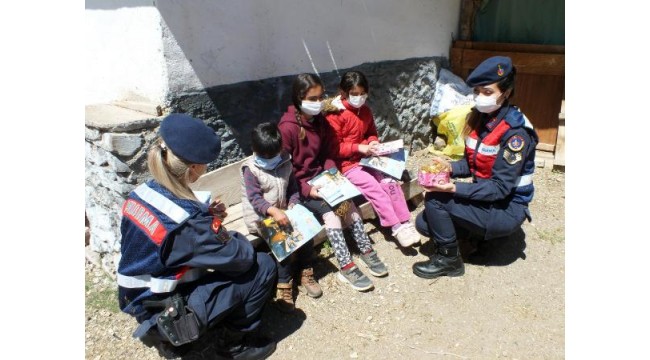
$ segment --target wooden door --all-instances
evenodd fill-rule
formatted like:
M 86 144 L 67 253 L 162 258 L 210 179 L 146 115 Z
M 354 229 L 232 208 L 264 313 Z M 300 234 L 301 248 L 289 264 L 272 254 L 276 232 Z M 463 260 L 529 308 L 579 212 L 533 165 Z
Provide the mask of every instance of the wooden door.
M 564 96 L 565 79 L 564 72 L 564 46 L 497 43 L 481 43 L 466 41 L 455 41 L 451 50 L 451 59 L 452 71 L 461 78 L 465 79 L 473 69 L 486 59 L 492 56 L 509 56 L 517 70 L 515 93 L 512 103 L 518 106 L 533 124 L 540 138 L 537 149 L 553 152 L 555 148 L 559 123 L 558 116 Z

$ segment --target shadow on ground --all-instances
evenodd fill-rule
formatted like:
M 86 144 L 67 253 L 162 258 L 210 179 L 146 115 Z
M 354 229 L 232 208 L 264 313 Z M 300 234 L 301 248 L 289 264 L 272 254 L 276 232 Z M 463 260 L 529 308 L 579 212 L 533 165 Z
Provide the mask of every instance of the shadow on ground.
M 476 265 L 489 266 L 506 266 L 511 264 L 519 259 L 526 260 L 525 248 L 526 249 L 525 233 L 520 226 L 515 232 L 508 236 L 494 239 L 487 241 L 475 234 L 463 234 L 461 229 L 457 229 L 458 239 L 462 257 L 465 263 Z M 425 241 L 423 245 L 419 248 L 420 253 L 426 256 L 432 256 L 436 251 L 436 247 L 433 241 Z

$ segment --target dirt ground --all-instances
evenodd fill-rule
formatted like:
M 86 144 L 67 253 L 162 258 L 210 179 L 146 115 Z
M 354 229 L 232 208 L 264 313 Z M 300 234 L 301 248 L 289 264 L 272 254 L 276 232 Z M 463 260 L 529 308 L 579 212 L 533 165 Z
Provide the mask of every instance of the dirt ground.
M 279 342 L 272 359 L 564 359 L 565 312 L 564 173 L 537 167 L 534 181 L 536 188 L 535 197 L 530 206 L 533 220 L 507 239 L 494 244 L 485 264 L 466 264 L 466 273 L 462 277 L 427 280 L 416 277 L 410 268 L 414 262 L 426 259 L 433 250 L 431 242 L 423 238 L 423 246 L 402 250 L 390 236 L 385 237 L 374 220 L 366 223 L 366 228 L 375 244 L 375 249 L 391 271 L 385 278 L 372 278 L 376 289 L 362 294 L 336 280 L 336 258 L 325 248 L 319 247 L 315 270 L 325 295 L 316 300 L 299 293 L 296 303 L 298 309 L 295 314 L 285 315 L 269 305 L 264 315 L 262 331 Z M 86 310 L 85 355 L 87 359 L 161 359 L 155 349 L 146 347 L 130 336 L 137 324 L 132 318 L 118 311 L 114 282 L 99 268 L 86 262 Z M 190 355 L 191 359 L 211 359 L 212 346 L 209 339 L 204 339 Z M 412 210 L 413 218 L 423 209 L 421 204 Z M 364 264 L 359 260 L 361 270 L 365 270 Z

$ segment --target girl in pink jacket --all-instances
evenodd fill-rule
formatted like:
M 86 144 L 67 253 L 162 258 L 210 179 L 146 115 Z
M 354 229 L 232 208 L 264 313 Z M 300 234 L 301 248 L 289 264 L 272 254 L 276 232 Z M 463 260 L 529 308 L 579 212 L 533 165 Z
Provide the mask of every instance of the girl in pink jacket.
M 382 226 L 391 228 L 393 235 L 403 247 L 408 247 L 420 241 L 420 237 L 410 220 L 410 213 L 400 184 L 393 178 L 373 169 L 362 167 L 359 163 L 361 158 L 374 155 L 379 141 L 376 128 L 371 110 L 365 103 L 369 89 L 368 82 L 364 74 L 358 71 L 349 71 L 344 74 L 339 85 L 340 95 L 333 99 L 332 105 L 338 109 L 325 115 L 336 136 L 335 143 L 329 146 L 330 156 L 344 175 L 353 183 L 372 205 L 379 217 Z

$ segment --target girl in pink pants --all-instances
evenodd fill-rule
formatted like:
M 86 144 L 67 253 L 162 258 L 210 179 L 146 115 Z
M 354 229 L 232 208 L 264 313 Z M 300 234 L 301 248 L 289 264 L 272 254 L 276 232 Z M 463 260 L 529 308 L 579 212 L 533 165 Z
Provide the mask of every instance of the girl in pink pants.
M 329 145 L 330 155 L 344 175 L 353 183 L 372 205 L 379 217 L 382 226 L 391 228 L 393 235 L 403 247 L 408 247 L 420 241 L 420 237 L 410 220 L 410 215 L 403 192 L 399 183 L 393 178 L 378 171 L 362 167 L 359 163 L 361 158 L 373 155 L 379 142 L 372 112 L 365 103 L 369 89 L 367 80 L 363 73 L 356 71 L 349 71 L 344 74 L 339 86 L 340 95 L 333 99 L 330 108 L 325 116 L 333 131 L 333 138 Z

